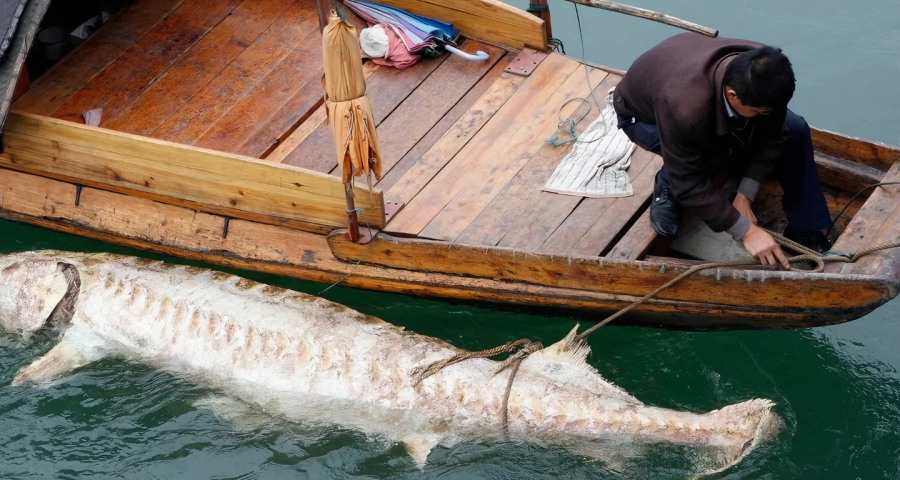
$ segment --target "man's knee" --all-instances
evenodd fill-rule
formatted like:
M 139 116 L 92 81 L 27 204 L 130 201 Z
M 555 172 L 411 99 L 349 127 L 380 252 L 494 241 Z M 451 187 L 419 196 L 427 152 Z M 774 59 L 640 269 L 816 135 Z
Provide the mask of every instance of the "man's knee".
M 796 114 L 790 110 L 788 110 L 785 120 L 785 125 L 788 131 L 788 135 L 789 141 L 799 141 L 804 142 L 811 141 L 810 127 L 806 121 L 802 116 Z
M 656 125 L 648 124 L 641 122 L 634 122 L 632 123 L 620 124 L 619 128 L 624 131 L 631 141 L 645 150 L 658 154 L 660 154 L 661 149 L 658 129 Z

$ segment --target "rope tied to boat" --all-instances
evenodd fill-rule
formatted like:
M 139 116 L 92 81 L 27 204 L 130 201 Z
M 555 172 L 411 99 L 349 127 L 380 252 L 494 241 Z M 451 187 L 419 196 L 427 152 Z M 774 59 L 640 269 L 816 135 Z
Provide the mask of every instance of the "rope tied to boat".
M 545 348 L 540 342 L 533 342 L 528 339 L 520 339 L 495 348 L 474 352 L 461 352 L 447 359 L 434 362 L 430 364 L 417 367 L 410 372 L 414 385 L 450 366 L 472 358 L 490 358 L 503 353 L 513 353 L 500 365 L 494 376 L 509 368 L 510 372 L 504 395 L 501 403 L 500 420 L 504 432 L 508 432 L 508 407 L 512 386 L 521 364 L 528 356 Z M 863 250 L 853 255 L 840 252 L 829 252 L 821 254 L 781 235 L 764 229 L 768 233 L 783 247 L 793 250 L 799 254 L 787 259 L 791 271 L 818 273 L 824 270 L 826 262 L 854 263 L 862 257 L 878 251 L 900 247 L 900 241 Z M 759 259 L 755 258 L 751 260 L 730 261 L 706 263 L 694 266 L 583 332 L 573 337 L 571 341 L 559 348 L 564 351 L 575 347 L 592 333 L 686 278 L 700 271 L 718 267 L 760 265 Z M 811 270 L 793 268 L 793 263 L 812 262 L 817 265 Z

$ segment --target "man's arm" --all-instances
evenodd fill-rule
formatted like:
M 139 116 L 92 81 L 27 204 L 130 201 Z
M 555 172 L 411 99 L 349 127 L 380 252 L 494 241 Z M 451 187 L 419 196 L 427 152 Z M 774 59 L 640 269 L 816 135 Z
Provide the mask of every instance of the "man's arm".
M 742 214 L 738 209 L 723 198 L 711 180 L 704 154 L 684 132 L 679 126 L 683 123 L 676 118 L 666 102 L 659 102 L 656 111 L 663 160 L 669 175 L 669 182 L 673 195 L 681 205 L 690 210 L 708 225 L 715 232 L 727 231 L 737 240 L 742 240 L 749 253 L 760 260 L 762 264 L 789 268 L 785 256 L 771 235 L 755 225 L 755 218 L 749 208 L 749 200 L 746 205 L 746 213 Z

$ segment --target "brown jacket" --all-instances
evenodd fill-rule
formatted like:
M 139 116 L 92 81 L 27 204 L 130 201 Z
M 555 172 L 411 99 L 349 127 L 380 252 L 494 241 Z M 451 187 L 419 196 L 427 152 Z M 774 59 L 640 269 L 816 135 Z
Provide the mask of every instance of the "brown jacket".
M 752 118 L 745 128 L 743 119 L 739 121 L 741 128 L 737 130 L 735 119 L 729 118 L 725 105 L 723 80 L 725 68 L 735 55 L 762 46 L 756 42 L 724 38 L 711 38 L 693 33 L 683 33 L 665 40 L 639 57 L 616 88 L 614 106 L 620 116 L 633 117 L 641 122 L 658 125 L 663 160 L 668 172 L 672 193 L 679 203 L 701 218 L 715 231 L 726 231 L 738 222 L 740 214 L 713 184 L 710 162 L 713 155 L 730 155 L 727 161 L 731 167 L 737 166 L 746 178 L 761 182 L 774 170 L 776 160 L 782 151 L 787 133 L 784 124 L 786 110 Z

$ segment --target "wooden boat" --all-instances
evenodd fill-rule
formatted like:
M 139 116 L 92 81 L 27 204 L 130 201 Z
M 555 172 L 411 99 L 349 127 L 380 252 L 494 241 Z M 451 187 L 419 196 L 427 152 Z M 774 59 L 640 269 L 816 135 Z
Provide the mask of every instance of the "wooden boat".
M 371 188 L 357 183 L 355 200 L 363 223 L 380 232 L 367 244 L 349 242 L 343 232 L 347 219 L 343 185 L 337 175 L 331 129 L 323 126 L 321 40 L 317 4 L 310 0 L 137 0 L 42 76 L 13 105 L 3 130 L 0 160 L 0 216 L 82 236 L 216 264 L 362 288 L 425 296 L 580 311 L 593 318 L 623 307 L 692 265 L 691 259 L 674 258 L 649 227 L 647 205 L 660 158 L 638 149 L 629 170 L 635 196 L 615 199 L 582 198 L 541 192 L 541 188 L 567 151 L 544 142 L 557 130 L 558 109 L 570 98 L 604 94 L 621 76 L 550 51 L 543 20 L 493 0 L 384 0 L 409 11 L 454 23 L 464 34 L 463 51 L 488 51 L 488 62 L 469 62 L 453 55 L 424 60 L 405 70 L 364 64 L 383 160 L 384 177 Z M 715 269 L 692 276 L 634 311 L 623 321 L 690 329 L 787 328 L 834 324 L 861 317 L 897 295 L 900 284 L 900 249 L 876 253 L 853 264 L 830 264 L 824 273 L 770 271 L 757 268 Z M 852 194 L 876 182 L 899 178 L 900 149 L 813 129 L 820 173 L 833 215 L 848 207 L 837 221 L 837 250 L 852 252 L 898 239 L 900 199 L 895 186 L 872 188 L 850 203 Z M 15 82 L 25 56 L 5 57 L 4 87 Z M 102 107 L 100 127 L 83 126 L 82 112 Z M 46 1 L 29 0 L 24 16 L 39 19 Z M 778 186 L 767 185 L 760 207 L 777 204 Z M 27 48 L 37 20 L 18 31 L 16 40 Z M 577 119 L 585 110 L 575 102 L 561 112 Z

